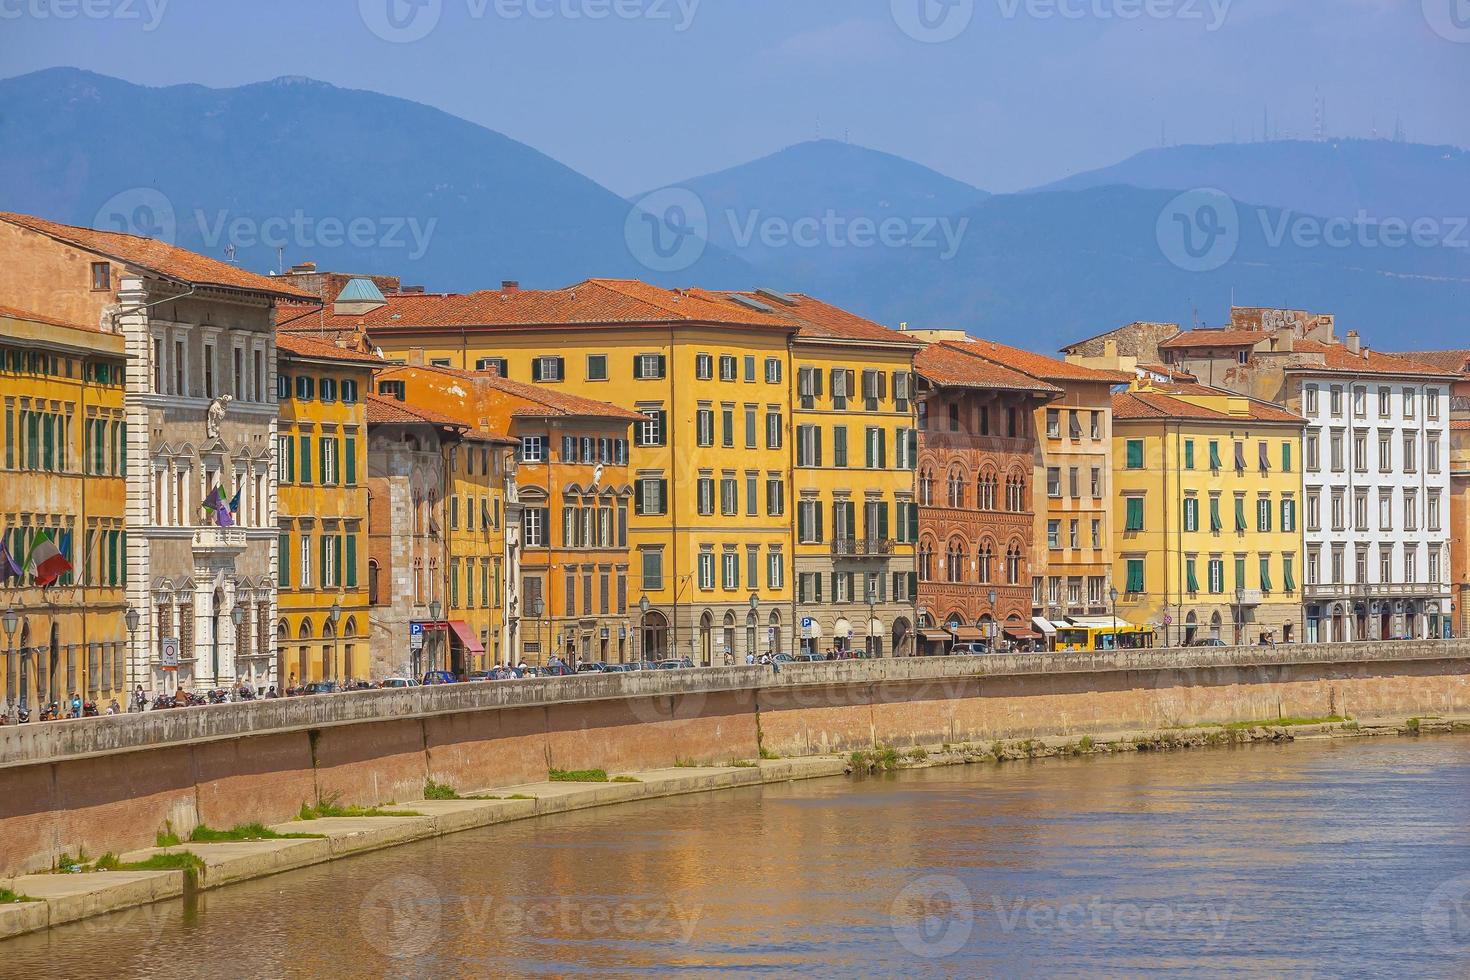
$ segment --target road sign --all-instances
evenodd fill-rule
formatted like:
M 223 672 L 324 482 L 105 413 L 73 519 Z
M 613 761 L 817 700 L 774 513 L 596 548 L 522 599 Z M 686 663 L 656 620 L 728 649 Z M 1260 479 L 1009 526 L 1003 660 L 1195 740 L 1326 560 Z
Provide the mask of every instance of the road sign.
M 174 671 L 178 670 L 180 658 L 180 640 L 175 637 L 163 637 L 161 641 L 161 666 L 164 671 Z
M 801 618 L 802 635 L 804 639 L 811 639 L 813 632 L 814 620 L 809 615 Z
M 424 633 L 424 626 L 422 623 L 414 622 L 410 624 L 410 631 L 409 635 L 410 643 L 410 649 L 420 649 L 423 647 Z

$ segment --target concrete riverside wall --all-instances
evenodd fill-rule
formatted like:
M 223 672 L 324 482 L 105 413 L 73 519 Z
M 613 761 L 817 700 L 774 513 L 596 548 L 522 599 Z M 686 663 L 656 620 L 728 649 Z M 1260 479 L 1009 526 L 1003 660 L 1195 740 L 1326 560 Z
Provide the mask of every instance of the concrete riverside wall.
M 844 751 L 881 744 L 897 746 L 1337 714 L 1361 717 L 1450 714 L 1470 710 L 1470 640 L 1325 645 L 865 660 L 785 666 L 780 672 L 746 666 L 467 684 L 213 706 L 0 728 L 0 876 L 45 868 L 61 853 L 97 855 L 148 846 L 167 821 L 183 836 L 200 823 L 220 829 L 251 821 L 280 822 L 317 798 L 334 798 L 346 805 L 418 800 L 428 778 L 466 791 L 545 780 L 548 768 L 630 770 L 755 758 L 763 749 L 785 757 Z

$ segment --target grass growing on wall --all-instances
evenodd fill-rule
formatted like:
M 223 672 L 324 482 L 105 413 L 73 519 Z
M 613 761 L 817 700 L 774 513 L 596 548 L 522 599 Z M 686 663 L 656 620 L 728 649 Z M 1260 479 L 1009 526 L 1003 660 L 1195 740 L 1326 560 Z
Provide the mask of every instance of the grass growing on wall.
M 310 820 L 331 817 L 399 817 L 422 816 L 419 812 L 404 810 L 391 810 L 378 807 L 343 806 L 338 803 L 340 796 L 334 794 L 321 798 L 314 804 L 302 803 L 297 820 Z
M 189 842 L 200 843 L 286 839 L 306 839 L 311 838 L 320 839 L 324 835 L 304 833 L 283 833 L 275 831 L 259 823 L 242 824 L 227 830 L 216 830 L 203 825 L 196 827 L 189 836 Z
M 553 781 L 580 782 L 608 782 L 609 778 L 606 770 L 598 768 L 574 770 L 567 770 L 552 768 L 548 770 L 548 780 Z

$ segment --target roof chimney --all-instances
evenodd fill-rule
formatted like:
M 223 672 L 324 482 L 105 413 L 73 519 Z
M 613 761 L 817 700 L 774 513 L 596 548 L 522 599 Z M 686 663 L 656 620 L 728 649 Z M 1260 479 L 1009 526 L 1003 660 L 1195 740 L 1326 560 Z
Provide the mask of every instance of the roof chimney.
M 503 280 L 501 284 L 501 291 L 509 293 L 519 291 L 519 284 L 518 280 Z
M 403 294 L 411 294 L 416 295 L 423 294 L 426 288 L 422 285 L 408 285 L 402 287 L 400 291 Z
M 1354 355 L 1359 354 L 1361 348 L 1359 335 L 1356 330 L 1349 330 L 1346 335 L 1345 344 L 1346 348 Z
M 291 274 L 310 274 L 316 272 L 316 263 L 313 261 L 305 261 L 294 265 L 290 269 Z

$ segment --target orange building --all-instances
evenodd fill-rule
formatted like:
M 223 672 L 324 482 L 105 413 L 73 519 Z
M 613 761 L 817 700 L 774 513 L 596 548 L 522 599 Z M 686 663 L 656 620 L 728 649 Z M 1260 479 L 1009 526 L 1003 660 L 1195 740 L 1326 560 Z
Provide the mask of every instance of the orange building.
M 628 466 L 629 428 L 645 416 L 606 403 L 501 377 L 492 371 L 472 372 L 437 366 L 406 366 L 386 369 L 379 377 L 380 391 L 413 406 L 428 405 L 485 433 L 510 437 L 516 444 L 514 475 L 508 475 L 508 504 L 521 515 L 519 528 L 510 528 L 506 543 L 504 648 L 510 659 L 539 663 L 552 651 L 567 659 L 623 662 L 635 658 L 628 614 L 628 525 L 633 492 Z

